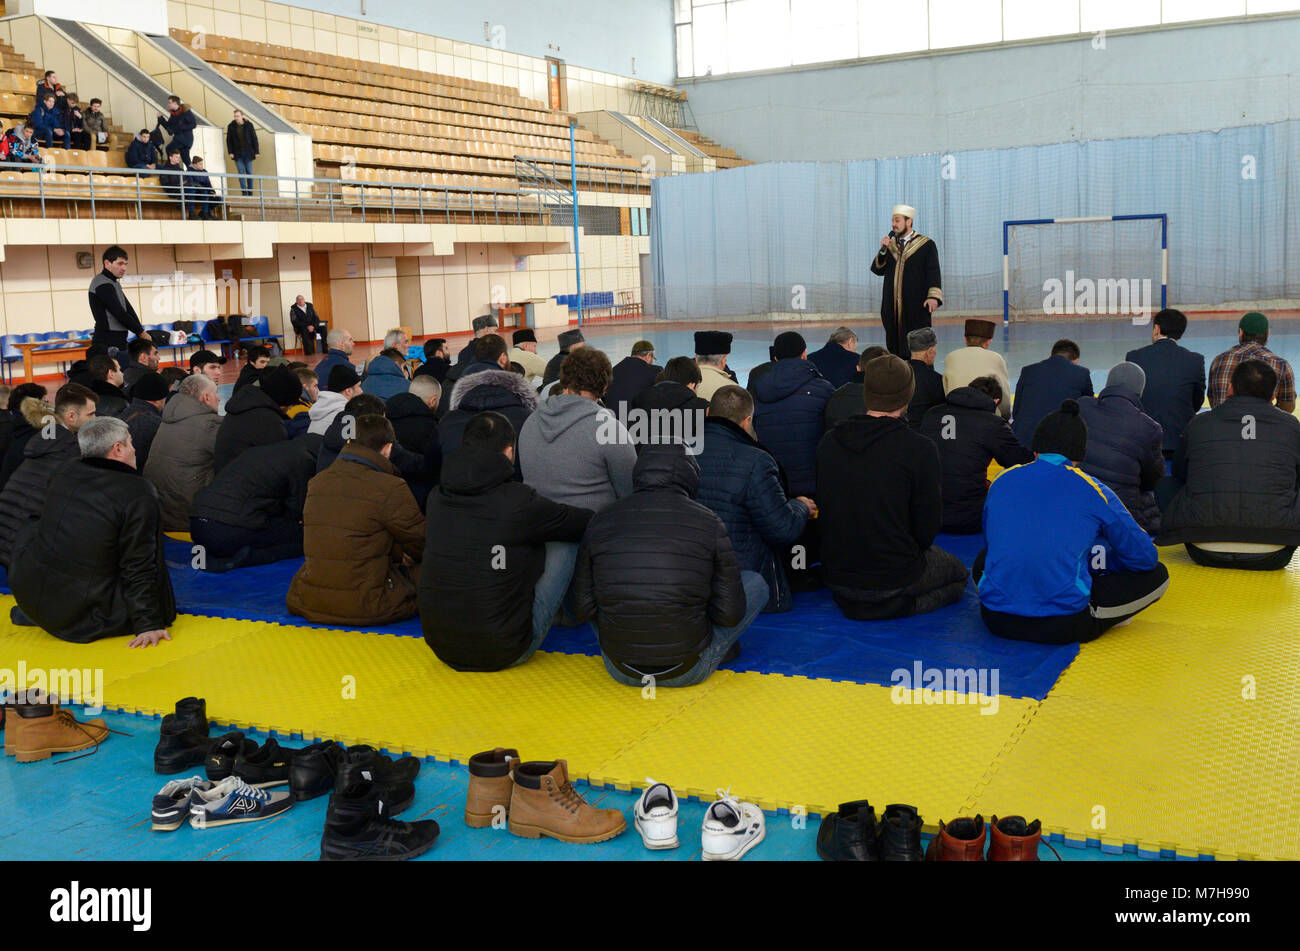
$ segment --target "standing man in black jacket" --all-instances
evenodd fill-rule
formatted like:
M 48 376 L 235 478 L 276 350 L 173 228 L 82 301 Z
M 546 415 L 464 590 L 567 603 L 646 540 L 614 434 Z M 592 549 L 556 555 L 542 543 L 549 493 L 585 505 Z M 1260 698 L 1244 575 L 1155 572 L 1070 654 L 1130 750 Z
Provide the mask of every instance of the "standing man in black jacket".
M 197 118 L 191 109 L 183 104 L 178 96 L 172 94 L 168 99 L 168 115 L 158 114 L 158 126 L 168 131 L 172 137 L 168 145 L 168 150 L 175 148 L 180 154 L 183 165 L 188 168 L 190 164 L 190 152 L 194 143 L 194 131 L 197 125 Z
M 941 272 L 937 248 L 933 239 L 912 229 L 916 210 L 900 203 L 892 208 L 891 231 L 881 241 L 880 250 L 870 264 L 871 273 L 885 277 L 881 305 L 881 318 L 885 331 L 887 349 L 904 359 L 908 358 L 906 339 L 911 330 L 931 326 L 933 311 L 943 304 Z
M 1202 408 L 1206 394 L 1206 368 L 1204 355 L 1183 347 L 1178 343 L 1187 328 L 1187 317 L 1177 309 L 1166 309 L 1157 313 L 1153 319 L 1150 345 L 1126 353 L 1125 361 L 1139 365 L 1145 373 L 1145 388 L 1141 396 L 1143 411 L 1163 427 L 1162 450 L 1166 459 L 1172 458 L 1181 435 L 1191 420 Z
M 89 287 L 89 307 L 94 320 L 91 350 L 98 353 L 112 353 L 126 348 L 128 333 L 145 336 L 144 328 L 119 283 L 128 266 L 128 256 L 124 249 L 115 245 L 106 249 L 102 256 L 103 270 L 93 278 Z
M 241 110 L 234 109 L 232 120 L 228 125 L 226 132 L 228 156 L 234 164 L 239 174 L 239 180 L 242 193 L 247 196 L 253 193 L 253 182 L 251 178 L 252 172 L 252 163 L 258 156 L 260 150 L 256 132 L 251 122 L 246 120 Z
M 721 518 L 695 499 L 701 478 L 698 465 L 681 444 L 653 444 L 642 448 L 633 473 L 634 493 L 602 509 L 592 519 L 580 549 L 573 579 L 575 610 L 580 619 L 592 618 L 608 673 L 619 683 L 638 687 L 650 682 L 663 687 L 691 686 L 703 682 L 726 661 L 739 655 L 738 639 L 768 603 L 768 586 L 757 572 L 741 571 Z

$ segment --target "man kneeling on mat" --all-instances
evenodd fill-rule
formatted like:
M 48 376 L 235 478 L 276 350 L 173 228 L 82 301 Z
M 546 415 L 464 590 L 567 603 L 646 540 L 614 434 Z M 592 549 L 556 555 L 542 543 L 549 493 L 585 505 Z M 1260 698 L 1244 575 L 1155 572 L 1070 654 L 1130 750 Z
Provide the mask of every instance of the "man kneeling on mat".
M 1088 431 L 1075 400 L 1065 400 L 1060 410 L 1045 417 L 1036 428 L 1032 443 L 1036 461 L 1009 469 L 994 481 L 985 504 L 983 522 L 988 548 L 977 556 L 972 572 L 981 600 L 981 616 L 991 632 L 1005 638 L 1051 644 L 1090 641 L 1159 600 L 1169 585 L 1168 570 L 1158 560 L 1155 546 L 1110 488 L 1076 468 L 1086 453 Z

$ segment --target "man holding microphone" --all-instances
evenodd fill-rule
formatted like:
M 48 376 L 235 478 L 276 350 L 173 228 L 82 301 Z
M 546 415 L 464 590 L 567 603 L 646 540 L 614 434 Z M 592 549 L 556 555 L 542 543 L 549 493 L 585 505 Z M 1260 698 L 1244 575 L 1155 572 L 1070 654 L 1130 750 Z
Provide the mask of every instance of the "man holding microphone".
M 911 206 L 900 204 L 892 209 L 892 231 L 881 240 L 880 249 L 870 266 L 872 273 L 884 276 L 881 316 L 886 335 L 886 345 L 890 352 L 905 360 L 909 358 L 906 335 L 913 330 L 931 326 L 931 314 L 943 302 L 940 267 L 936 245 L 933 240 L 913 230 L 915 211 Z

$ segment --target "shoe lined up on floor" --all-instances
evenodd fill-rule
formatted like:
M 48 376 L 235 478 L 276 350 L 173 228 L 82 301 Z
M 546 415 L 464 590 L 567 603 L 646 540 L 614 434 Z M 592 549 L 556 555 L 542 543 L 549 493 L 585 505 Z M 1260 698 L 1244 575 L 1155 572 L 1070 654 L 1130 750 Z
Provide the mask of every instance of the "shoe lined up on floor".
M 244 780 L 232 775 L 205 788 L 193 786 L 190 823 L 193 828 L 205 829 L 234 824 L 268 819 L 288 809 L 293 803 L 289 791 L 271 791 L 250 786 Z
M 213 783 L 196 775 L 183 780 L 173 780 L 164 785 L 158 794 L 154 796 L 151 811 L 152 831 L 176 831 L 191 815 L 191 809 L 195 801 L 195 793 L 200 790 L 211 790 Z
M 94 754 L 110 733 L 125 736 L 130 734 L 108 728 L 102 718 L 79 721 L 74 714 L 46 698 L 46 702 L 28 702 L 10 705 L 4 744 L 5 755 L 14 757 L 18 763 L 31 763 L 48 759 L 54 754 L 90 752 L 60 760 L 59 764 L 69 762 Z
M 465 821 L 472 828 L 490 828 L 498 816 L 503 817 L 510 832 L 524 838 L 536 839 L 544 836 L 571 843 L 586 844 L 606 841 L 622 833 L 627 825 L 621 810 L 595 808 L 588 803 L 571 784 L 566 760 L 522 762 L 516 749 L 498 748 L 471 756 L 469 763 L 470 780 L 466 798 Z
M 340 765 L 346 754 L 346 748 L 331 739 L 313 744 L 296 751 L 290 766 L 289 781 L 292 796 L 295 801 L 305 801 L 334 792 Z
M 987 860 L 992 861 L 1039 861 L 1038 848 L 1041 838 L 1041 822 L 1037 819 L 1027 823 L 1021 815 L 1009 816 L 999 819 L 995 814 L 990 821 L 991 834 Z M 1049 842 L 1042 842 L 1060 862 L 1060 856 Z
M 281 747 L 275 737 L 271 737 L 259 748 L 254 742 L 252 751 L 241 751 L 236 756 L 232 773 L 254 787 L 265 788 L 289 784 L 292 764 L 298 750 Z
M 718 799 L 709 805 L 705 813 L 702 831 L 702 857 L 704 861 L 737 861 L 765 838 L 765 819 L 761 810 L 754 803 L 744 802 L 731 795 L 729 789 L 718 789 Z
M 202 698 L 188 697 L 177 702 L 174 713 L 164 716 L 160 728 L 160 734 L 154 757 L 154 768 L 156 773 L 165 775 L 178 773 L 204 764 L 211 742 L 209 737 L 210 725 L 206 713 L 206 703 Z
M 410 823 L 390 818 L 391 814 L 382 783 L 364 779 L 357 779 L 341 786 L 332 793 L 328 804 L 320 854 L 321 861 L 398 861 L 413 858 L 428 851 L 441 831 L 435 820 L 423 820 Z M 409 785 L 409 781 L 398 780 L 397 784 Z
M 946 824 L 940 819 L 938 832 L 932 837 L 926 852 L 926 861 L 985 861 L 984 853 L 987 837 L 987 830 L 982 816 L 977 814 L 974 818 L 964 817 L 957 818 Z
M 242 756 L 246 756 L 256 751 L 257 747 L 256 741 L 246 738 L 242 731 L 231 731 L 210 742 L 204 762 L 207 778 L 214 782 L 220 782 L 232 776 L 236 760 Z
M 821 859 L 827 861 L 877 861 L 879 857 L 878 835 L 879 831 L 875 811 L 868 801 L 861 800 L 841 804 L 837 811 L 824 817 L 818 829 L 817 852 Z
M 420 761 L 412 757 L 392 758 L 385 756 L 369 746 L 360 745 L 347 748 L 339 762 L 335 791 L 364 782 L 372 783 L 376 786 L 388 805 L 387 814 L 396 815 L 408 808 L 414 800 L 415 792 L 414 781 L 420 770 Z
M 654 850 L 675 849 L 680 845 L 677 833 L 679 804 L 678 798 L 669 785 L 646 778 L 649 785 L 642 793 L 634 808 L 634 826 L 647 849 Z
M 471 828 L 488 828 L 499 818 L 503 825 L 508 815 L 513 784 L 512 771 L 519 761 L 518 750 L 497 747 L 492 750 L 472 755 L 468 763 L 469 779 L 465 809 L 465 824 Z

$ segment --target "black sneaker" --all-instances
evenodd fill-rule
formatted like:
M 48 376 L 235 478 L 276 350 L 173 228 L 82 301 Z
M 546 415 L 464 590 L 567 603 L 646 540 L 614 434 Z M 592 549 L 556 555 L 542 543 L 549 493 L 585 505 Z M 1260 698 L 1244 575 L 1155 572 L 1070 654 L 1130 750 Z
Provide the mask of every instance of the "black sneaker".
M 886 807 L 879 824 L 879 861 L 924 861 L 924 851 L 921 845 L 921 833 L 922 823 L 916 808 L 910 805 L 892 804 Z
M 233 768 L 234 774 L 257 789 L 289 784 L 290 780 L 290 772 L 294 756 L 298 750 L 282 748 L 274 738 L 269 738 L 262 747 L 249 752 L 241 752 L 237 754 Z
M 420 772 L 421 761 L 415 757 L 405 756 L 394 758 L 383 755 L 367 744 L 348 747 L 347 751 L 349 759 L 356 758 L 367 758 L 375 774 L 372 779 L 379 782 L 397 782 L 406 781 L 413 782 Z
M 433 845 L 440 831 L 437 821 L 427 820 L 409 823 L 389 818 L 388 804 L 379 784 L 363 780 L 335 791 L 330 800 L 321 845 L 320 861 L 397 861 L 409 859 L 424 853 Z
M 335 787 L 336 791 L 363 783 L 375 783 L 387 804 L 386 812 L 389 816 L 399 814 L 412 804 L 415 793 L 413 782 L 404 776 L 414 777 L 419 771 L 419 761 L 409 757 L 393 761 L 367 746 L 350 747 L 340 762 Z M 415 765 L 414 771 L 403 764 L 408 762 Z
M 331 739 L 305 747 L 295 752 L 290 766 L 289 779 L 293 801 L 306 801 L 332 792 L 335 788 L 340 765 L 346 754 L 346 749 Z
M 189 724 L 169 713 L 163 719 L 160 729 L 160 737 L 154 753 L 154 772 L 161 774 L 174 774 L 203 764 L 211 742 L 205 732 L 197 732 L 189 728 Z
M 879 858 L 877 821 L 874 808 L 865 800 L 841 804 L 837 811 L 824 816 L 818 831 L 817 850 L 820 859 L 828 861 L 875 861 Z
M 246 756 L 257 749 L 256 742 L 245 737 L 241 731 L 232 731 L 210 742 L 204 761 L 207 779 L 218 782 L 232 775 L 236 760 L 241 754 Z

